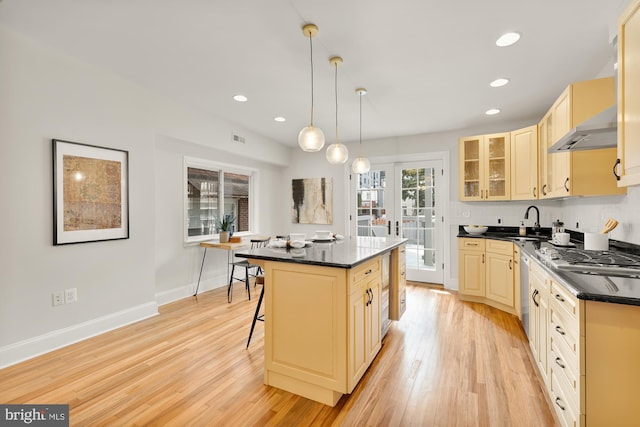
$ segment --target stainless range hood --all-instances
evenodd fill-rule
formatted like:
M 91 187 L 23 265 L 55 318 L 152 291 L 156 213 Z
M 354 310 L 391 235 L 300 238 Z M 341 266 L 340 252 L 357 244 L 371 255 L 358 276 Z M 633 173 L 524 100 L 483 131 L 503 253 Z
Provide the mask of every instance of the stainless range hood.
M 616 147 L 617 143 L 617 106 L 614 105 L 595 116 L 585 121 L 571 130 L 551 147 L 548 150 L 549 153 L 594 149 Z

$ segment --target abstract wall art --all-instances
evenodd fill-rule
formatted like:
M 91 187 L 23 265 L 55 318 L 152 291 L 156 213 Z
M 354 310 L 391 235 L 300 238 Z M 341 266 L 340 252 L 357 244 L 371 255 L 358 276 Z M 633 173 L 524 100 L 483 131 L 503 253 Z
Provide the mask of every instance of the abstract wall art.
M 333 224 L 333 190 L 331 178 L 304 178 L 302 179 L 292 179 L 292 223 L 309 224 Z

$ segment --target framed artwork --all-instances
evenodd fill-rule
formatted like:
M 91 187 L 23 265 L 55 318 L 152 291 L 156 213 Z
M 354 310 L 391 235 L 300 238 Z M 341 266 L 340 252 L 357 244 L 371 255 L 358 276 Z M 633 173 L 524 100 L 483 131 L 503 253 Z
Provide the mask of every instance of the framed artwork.
M 53 245 L 59 245 L 121 239 L 129 239 L 128 166 L 128 151 L 53 139 Z
M 292 222 L 303 224 L 332 224 L 333 220 L 332 213 L 333 209 L 332 204 L 333 195 L 331 178 L 304 178 L 304 179 L 292 179 Z

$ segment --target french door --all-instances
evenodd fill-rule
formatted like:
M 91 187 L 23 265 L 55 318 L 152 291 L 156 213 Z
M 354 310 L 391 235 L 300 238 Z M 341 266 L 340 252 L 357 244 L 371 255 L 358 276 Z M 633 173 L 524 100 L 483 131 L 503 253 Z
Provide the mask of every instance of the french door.
M 444 194 L 442 160 L 424 160 L 426 161 L 381 164 L 372 164 L 371 170 L 367 174 L 353 175 L 355 179 L 354 193 L 356 212 L 353 234 L 360 236 L 401 236 L 408 239 L 406 255 L 406 272 L 408 280 L 435 283 L 443 283 L 443 252 L 444 248 L 443 219 Z

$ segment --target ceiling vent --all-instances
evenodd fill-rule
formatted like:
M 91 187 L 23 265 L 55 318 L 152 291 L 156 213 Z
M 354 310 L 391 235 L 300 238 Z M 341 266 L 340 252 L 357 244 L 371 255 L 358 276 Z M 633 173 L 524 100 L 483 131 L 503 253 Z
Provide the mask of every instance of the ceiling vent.
M 240 136 L 236 134 L 232 134 L 232 141 L 235 142 L 245 144 L 245 138 Z

